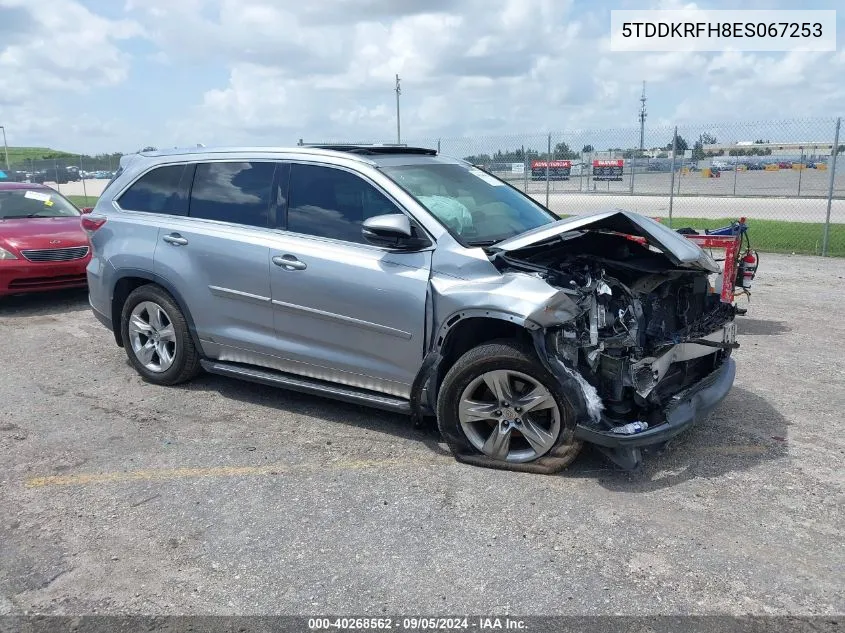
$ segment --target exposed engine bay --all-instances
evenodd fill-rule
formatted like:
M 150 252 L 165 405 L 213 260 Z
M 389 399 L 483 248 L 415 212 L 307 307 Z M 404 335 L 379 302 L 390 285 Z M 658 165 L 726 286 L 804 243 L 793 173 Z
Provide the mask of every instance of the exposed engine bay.
M 582 386 L 592 426 L 609 431 L 635 421 L 654 427 L 664 422 L 663 411 L 673 397 L 717 369 L 735 346 L 734 329 L 735 305 L 722 302 L 710 277 L 715 273 L 698 266 L 685 266 L 655 246 L 639 243 L 614 230 L 577 230 L 517 250 L 496 253 L 493 260 L 500 269 L 533 273 L 567 294 L 579 308 L 575 318 L 546 329 L 546 348 Z

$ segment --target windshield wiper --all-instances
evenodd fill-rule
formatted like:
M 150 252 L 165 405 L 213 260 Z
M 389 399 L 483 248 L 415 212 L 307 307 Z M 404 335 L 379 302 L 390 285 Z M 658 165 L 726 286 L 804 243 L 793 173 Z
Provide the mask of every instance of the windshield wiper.
M 481 240 L 477 241 L 466 241 L 467 245 L 473 247 L 486 247 L 491 246 L 497 243 L 502 240 Z
M 47 215 L 42 215 L 39 213 L 33 213 L 22 217 L 29 218 L 46 218 L 55 217 L 57 216 Z

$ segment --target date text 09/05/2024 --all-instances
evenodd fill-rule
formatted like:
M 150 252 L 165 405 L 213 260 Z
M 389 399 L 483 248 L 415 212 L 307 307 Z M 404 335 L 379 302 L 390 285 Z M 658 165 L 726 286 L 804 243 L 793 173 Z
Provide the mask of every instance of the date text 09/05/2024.
M 519 619 L 507 617 L 477 617 L 473 618 L 463 617 L 446 618 L 438 617 L 410 617 L 398 618 L 378 617 L 374 618 L 360 617 L 328 617 L 324 618 L 308 618 L 308 629 L 316 631 L 323 630 L 388 630 L 392 629 L 412 631 L 430 630 L 526 630 L 525 622 Z

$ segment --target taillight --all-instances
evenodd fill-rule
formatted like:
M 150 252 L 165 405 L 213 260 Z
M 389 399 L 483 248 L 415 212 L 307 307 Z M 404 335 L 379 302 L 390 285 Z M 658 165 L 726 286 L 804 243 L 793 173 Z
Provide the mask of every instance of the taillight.
M 106 223 L 107 217 L 86 215 L 81 218 L 81 227 L 90 234 L 94 233 Z

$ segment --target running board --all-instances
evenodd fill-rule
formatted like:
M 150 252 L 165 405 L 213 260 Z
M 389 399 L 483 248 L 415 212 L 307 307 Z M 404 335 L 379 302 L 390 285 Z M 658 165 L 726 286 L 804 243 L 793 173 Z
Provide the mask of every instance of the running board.
M 331 383 L 285 373 L 275 370 L 220 361 L 201 360 L 201 365 L 207 372 L 248 381 L 310 394 L 398 413 L 410 414 L 410 404 L 408 400 L 380 393 L 356 389 L 349 386 Z

